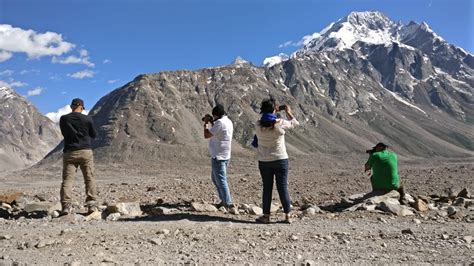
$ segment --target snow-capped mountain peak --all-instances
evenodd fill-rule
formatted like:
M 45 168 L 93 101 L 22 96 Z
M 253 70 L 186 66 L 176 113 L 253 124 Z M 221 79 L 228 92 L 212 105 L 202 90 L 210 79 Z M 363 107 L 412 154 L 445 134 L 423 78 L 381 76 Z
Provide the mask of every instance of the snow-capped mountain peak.
M 273 66 L 274 65 L 288 60 L 289 58 L 289 56 L 287 54 L 281 53 L 279 55 L 270 57 L 264 59 L 263 64 L 264 66 L 269 67 Z
M 398 25 L 390 20 L 390 19 L 380 12 L 374 11 L 367 12 L 353 12 L 336 22 L 332 26 L 321 31 L 319 36 L 310 41 L 294 55 L 299 55 L 313 52 L 317 52 L 326 49 L 350 49 L 354 43 L 359 41 L 374 44 L 391 44 L 396 38 L 396 30 Z

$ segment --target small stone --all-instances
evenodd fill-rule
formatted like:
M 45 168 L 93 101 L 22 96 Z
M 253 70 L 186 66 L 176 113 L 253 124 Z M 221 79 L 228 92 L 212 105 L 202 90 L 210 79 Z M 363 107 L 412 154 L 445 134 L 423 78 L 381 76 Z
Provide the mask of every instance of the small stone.
M 118 219 L 122 216 L 121 215 L 120 213 L 112 213 L 110 214 L 106 217 L 106 221 L 115 221 L 120 220 Z
M 421 221 L 418 219 L 414 218 L 413 221 L 415 224 L 421 224 Z
M 422 199 L 417 198 L 413 204 L 413 209 L 414 207 L 417 211 L 424 212 L 428 211 L 429 209 L 425 201 L 421 200 Z
M 329 235 L 325 235 L 327 236 L 324 236 L 324 240 L 325 239 L 329 241 L 333 240 L 333 237 Z
M 463 239 L 467 244 L 471 244 L 471 243 L 473 239 L 473 237 L 471 236 L 464 236 Z
M 162 240 L 158 238 L 151 238 L 153 239 L 149 239 L 148 241 L 153 244 L 156 245 L 162 245 Z
M 303 211 L 303 215 L 310 216 L 314 216 L 316 213 L 316 209 L 312 207 L 310 207 L 308 208 Z
M 12 206 L 10 204 L 6 203 L 1 203 L 1 207 L 7 210 L 13 209 L 12 208 Z
M 413 235 L 415 233 L 409 228 L 405 229 L 404 228 L 401 232 L 403 233 L 401 234 L 409 234 Z
M 471 198 L 471 196 L 470 191 L 466 188 L 462 189 L 457 195 L 457 197 L 467 198 Z
M 166 229 L 160 229 L 155 233 L 157 234 L 168 235 L 170 234 L 170 230 Z
M 45 240 L 41 240 L 34 246 L 37 248 L 41 248 L 52 245 L 55 243 L 55 240 L 51 239 L 47 239 Z
M 449 235 L 445 234 L 442 234 L 441 237 L 443 240 L 448 240 L 449 239 Z
M 72 229 L 71 228 L 68 228 L 61 230 L 60 235 L 64 235 L 70 232 L 72 232 Z
M 447 212 L 448 216 L 451 216 L 457 212 L 455 211 L 457 211 L 455 207 L 451 206 L 450 205 L 447 209 Z
M 52 211 L 54 212 L 50 215 L 54 218 L 58 218 L 60 215 L 59 211 L 55 210 L 56 211 Z
M 297 241 L 299 239 L 298 236 L 294 235 L 291 235 L 290 238 L 292 241 Z
M 12 238 L 12 236 L 10 235 L 0 235 L 0 240 L 8 240 Z
M 387 244 L 385 242 L 380 245 L 385 248 L 387 247 Z

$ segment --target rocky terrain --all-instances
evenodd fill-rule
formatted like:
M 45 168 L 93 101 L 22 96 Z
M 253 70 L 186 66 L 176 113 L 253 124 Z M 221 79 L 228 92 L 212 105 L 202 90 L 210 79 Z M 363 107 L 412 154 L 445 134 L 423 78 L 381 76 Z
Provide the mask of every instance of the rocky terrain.
M 0 263 L 79 265 L 93 263 L 115 264 L 198 263 L 290 263 L 303 264 L 352 263 L 468 264 L 473 262 L 472 247 L 474 212 L 472 193 L 474 186 L 472 175 L 474 165 L 472 161 L 454 160 L 447 162 L 401 158 L 400 172 L 409 193 L 417 203 L 398 204 L 392 200 L 383 199 L 384 203 L 365 203 L 365 207 L 350 210 L 352 195 L 367 192 L 370 188 L 368 178 L 361 170 L 365 155 L 356 160 L 342 160 L 338 157 L 322 156 L 305 157 L 295 156 L 290 161 L 290 193 L 296 217 L 292 225 L 284 224 L 277 193 L 274 191 L 272 224 L 264 225 L 254 223 L 260 208 L 261 183 L 254 157 L 233 159 L 229 172 L 230 185 L 234 200 L 239 209 L 239 215 L 215 209 L 217 196 L 209 176 L 210 168 L 208 164 L 196 165 L 190 162 L 187 167 L 173 168 L 116 169 L 100 166 L 97 172 L 99 189 L 103 213 L 87 215 L 83 205 L 84 195 L 82 178 L 79 173 L 75 188 L 76 210 L 78 214 L 53 218 L 57 216 L 60 180 L 60 171 L 31 173 L 15 173 L 1 178 L 0 195 L 10 195 L 14 192 L 24 193 L 8 209 L 4 203 L 0 209 L 5 218 L 0 219 Z

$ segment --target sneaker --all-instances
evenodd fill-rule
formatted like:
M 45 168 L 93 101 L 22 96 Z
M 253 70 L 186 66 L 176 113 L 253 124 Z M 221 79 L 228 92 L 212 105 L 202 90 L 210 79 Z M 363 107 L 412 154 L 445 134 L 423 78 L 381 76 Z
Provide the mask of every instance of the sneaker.
M 285 217 L 284 222 L 288 224 L 291 224 L 293 221 L 292 215 L 290 213 L 286 213 L 288 214 L 285 214 Z
M 225 205 L 221 200 L 221 202 L 215 205 L 217 209 L 220 209 L 221 207 L 225 207 Z
M 261 216 L 257 218 L 256 217 L 256 222 L 258 223 L 269 224 L 270 222 L 270 216 L 268 215 L 265 215 Z

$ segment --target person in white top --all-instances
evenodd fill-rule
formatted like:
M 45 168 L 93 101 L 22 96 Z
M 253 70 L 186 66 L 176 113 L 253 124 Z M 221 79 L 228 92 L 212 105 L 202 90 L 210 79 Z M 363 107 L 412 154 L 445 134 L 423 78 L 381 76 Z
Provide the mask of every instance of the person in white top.
M 291 203 L 288 191 L 288 155 L 286 151 L 285 140 L 285 131 L 300 124 L 293 116 L 290 106 L 286 105 L 278 106 L 273 98 L 262 100 L 261 109 L 261 119 L 256 122 L 255 127 L 256 134 L 253 145 L 257 148 L 259 167 L 263 185 L 263 194 L 262 198 L 263 216 L 256 218 L 257 222 L 266 223 L 270 223 L 270 210 L 274 178 L 275 177 L 278 192 L 285 214 L 285 222 L 291 223 L 291 218 L 290 214 L 291 208 Z M 276 113 L 284 110 L 288 119 L 278 118 Z
M 219 208 L 223 206 L 228 209 L 232 209 L 234 208 L 227 179 L 227 166 L 231 156 L 231 147 L 233 132 L 233 123 L 226 115 L 224 107 L 218 103 L 212 110 L 212 118 L 208 116 L 204 117 L 204 137 L 209 140 L 209 149 L 211 157 L 211 162 L 212 168 L 211 177 L 212 181 L 216 187 L 221 202 L 216 206 Z

